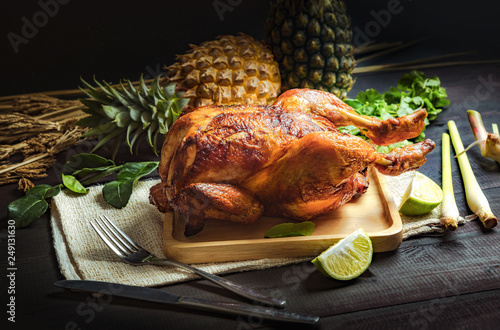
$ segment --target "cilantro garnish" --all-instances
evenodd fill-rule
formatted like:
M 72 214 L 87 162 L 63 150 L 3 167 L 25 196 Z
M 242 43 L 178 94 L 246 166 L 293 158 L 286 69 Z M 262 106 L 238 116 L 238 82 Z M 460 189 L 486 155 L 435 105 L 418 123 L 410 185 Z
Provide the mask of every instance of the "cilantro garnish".
M 438 77 L 427 78 L 423 72 L 417 71 L 412 71 L 400 78 L 397 87 L 392 87 L 387 91 L 382 94 L 374 89 L 369 89 L 359 92 L 355 99 L 346 99 L 345 102 L 360 114 L 379 118 L 383 120 L 390 118 L 395 118 L 410 114 L 421 108 L 425 108 L 429 116 L 425 120 L 426 127 L 431 121 L 435 120 L 444 107 L 450 104 L 447 98 L 447 93 L 445 88 L 441 87 L 441 83 Z M 401 147 L 405 145 L 424 140 L 426 134 L 422 131 L 419 136 L 411 140 L 407 140 L 388 146 L 376 148 L 380 152 L 387 152 L 396 147 Z M 342 132 L 346 132 L 355 135 L 361 135 L 359 129 L 353 126 L 346 126 L 339 128 Z

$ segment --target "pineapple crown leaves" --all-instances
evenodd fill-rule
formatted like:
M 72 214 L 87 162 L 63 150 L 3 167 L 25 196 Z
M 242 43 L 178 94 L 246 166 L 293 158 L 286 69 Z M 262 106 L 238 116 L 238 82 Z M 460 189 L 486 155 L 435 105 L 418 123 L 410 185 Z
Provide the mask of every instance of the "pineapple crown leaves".
M 148 88 L 142 76 L 141 76 L 136 88 L 130 80 L 121 81 L 118 85 L 111 85 L 105 82 L 101 84 L 94 77 L 94 82 L 98 87 L 93 86 L 81 78 L 84 87 L 79 87 L 91 99 L 79 99 L 87 107 L 82 110 L 90 115 L 77 122 L 77 125 L 92 128 L 84 134 L 85 137 L 96 136 L 99 141 L 93 149 L 93 152 L 108 142 L 113 141 L 113 159 L 124 138 L 132 154 L 134 153 L 133 146 L 136 146 L 135 154 L 138 152 L 139 141 L 145 136 L 153 151 L 158 155 L 157 146 L 157 138 L 159 134 L 166 134 L 170 126 L 179 116 L 182 110 L 189 102 L 189 98 L 183 98 L 183 92 L 176 92 L 176 83 L 160 86 L 160 76 L 156 77 Z

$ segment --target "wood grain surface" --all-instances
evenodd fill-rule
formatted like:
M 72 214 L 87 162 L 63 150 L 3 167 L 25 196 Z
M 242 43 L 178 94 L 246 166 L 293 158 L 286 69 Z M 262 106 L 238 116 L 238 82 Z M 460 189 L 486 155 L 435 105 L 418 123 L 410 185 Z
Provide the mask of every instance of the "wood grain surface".
M 222 275 L 236 282 L 286 298 L 288 311 L 322 316 L 316 329 L 497 329 L 500 319 L 500 232 L 497 227 L 486 232 L 476 220 L 440 236 L 418 237 L 403 241 L 396 251 L 376 253 L 368 271 L 354 281 L 341 282 L 323 276 L 308 262 L 276 268 Z M 7 323 L 5 310 L 1 321 L 11 329 L 33 327 L 39 329 L 216 329 L 303 329 L 287 325 L 271 324 L 257 318 L 241 318 L 217 315 L 156 304 L 139 302 L 106 295 L 99 298 L 54 287 L 52 283 L 62 279 L 53 247 L 49 217 L 45 215 L 28 228 L 16 231 L 16 276 L 15 280 L 16 324 Z M 465 116 L 466 110 L 473 108 L 481 112 L 485 124 L 500 123 L 500 87 L 494 86 L 487 96 L 480 100 L 475 92 L 481 84 L 481 77 L 500 83 L 500 65 L 485 65 L 434 69 L 426 74 L 439 76 L 448 93 L 452 103 L 426 130 L 426 136 L 436 141 L 437 148 L 427 157 L 428 161 L 419 171 L 441 184 L 441 134 L 447 130 L 446 122 L 451 119 L 455 120 L 465 146 L 474 140 Z M 481 156 L 477 148 L 468 152 L 469 160 L 494 213 L 500 215 L 500 165 Z M 216 300 L 245 302 L 202 279 L 158 288 L 172 293 Z M 382 91 L 395 83 L 400 76 L 399 72 L 359 76 L 352 93 L 376 86 Z M 463 184 L 456 161 L 452 161 L 453 180 L 457 204 L 462 215 L 470 214 L 465 198 Z M 2 291 L 10 285 L 7 279 L 6 218 L 3 214 L 0 241 L 3 253 L 0 262 L 2 270 Z M 1 186 L 0 209 L 5 210 L 9 202 L 21 196 L 15 184 Z M 60 182 L 60 174 L 55 170 L 37 183 L 55 184 Z M 132 159 L 127 148 L 122 148 L 117 158 L 125 162 Z M 155 157 L 144 153 L 134 160 L 151 160 Z M 65 163 L 68 154 L 58 156 L 58 163 Z
M 302 257 L 309 256 L 314 257 L 349 234 L 362 227 L 371 238 L 373 246 L 375 252 L 384 252 L 396 249 L 402 241 L 402 226 L 401 219 L 391 194 L 385 177 L 371 166 L 368 172 L 370 185 L 366 193 L 358 196 L 336 210 L 313 220 L 315 227 L 313 234 L 309 236 L 302 236 L 275 238 L 265 238 L 265 232 L 273 226 L 292 220 L 283 218 L 261 217 L 255 224 L 249 225 L 219 220 L 207 220 L 202 232 L 192 237 L 184 236 L 185 221 L 179 216 L 171 212 L 165 213 L 164 228 L 164 244 L 167 255 L 176 260 L 188 263 L 199 263 L 233 261 L 279 257 Z

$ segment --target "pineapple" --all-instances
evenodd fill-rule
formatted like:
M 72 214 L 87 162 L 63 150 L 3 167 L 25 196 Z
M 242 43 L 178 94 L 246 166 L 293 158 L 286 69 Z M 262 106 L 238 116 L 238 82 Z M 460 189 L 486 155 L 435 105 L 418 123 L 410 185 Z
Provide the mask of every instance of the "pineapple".
M 175 92 L 175 83 L 160 87 L 160 76 L 156 77 L 148 88 L 141 75 L 137 89 L 128 79 L 116 86 L 112 86 L 107 83 L 101 84 L 95 81 L 100 88 L 95 88 L 84 80 L 80 79 L 86 88 L 79 88 L 92 99 L 79 99 L 87 107 L 82 110 L 90 115 L 78 121 L 76 125 L 92 128 L 84 134 L 84 137 L 95 136 L 99 141 L 94 148 L 93 152 L 109 141 L 113 141 L 113 160 L 124 139 L 130 148 L 130 152 L 133 153 L 133 147 L 141 136 L 146 136 L 149 143 L 153 150 L 157 155 L 156 141 L 159 134 L 166 134 L 170 125 L 177 119 L 183 109 L 190 100 L 182 97 L 182 92 Z M 139 145 L 137 142 L 136 153 Z
M 282 91 L 294 88 L 311 88 L 330 92 L 341 98 L 345 99 L 354 82 L 351 74 L 355 66 L 354 48 L 351 42 L 352 34 L 350 27 L 350 20 L 346 13 L 346 8 L 343 0 L 277 0 L 271 7 L 266 23 L 267 40 L 279 64 L 282 81 Z
M 220 36 L 216 40 L 204 42 L 199 46 L 191 45 L 192 50 L 185 54 L 178 56 L 178 62 L 168 67 L 168 73 L 163 83 L 176 82 L 178 90 L 185 91 L 184 97 L 191 99 L 185 111 L 188 111 L 200 106 L 215 104 L 227 105 L 232 104 L 271 104 L 279 94 L 281 82 L 278 63 L 274 61 L 272 52 L 260 42 L 247 35 L 242 34 L 237 36 Z

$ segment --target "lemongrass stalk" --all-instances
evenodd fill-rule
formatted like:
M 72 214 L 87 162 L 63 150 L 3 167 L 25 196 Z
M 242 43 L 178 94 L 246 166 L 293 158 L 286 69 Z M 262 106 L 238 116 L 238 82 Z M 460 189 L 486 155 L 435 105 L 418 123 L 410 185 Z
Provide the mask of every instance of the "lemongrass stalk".
M 498 129 L 494 123 L 493 128 L 493 134 L 487 132 L 484 126 L 480 113 L 474 110 L 468 110 L 467 113 L 469 122 L 476 141 L 467 147 L 463 152 L 467 151 L 474 146 L 477 145 L 479 146 L 482 156 L 500 162 L 500 138 L 498 134 Z
M 442 207 L 441 222 L 448 230 L 455 230 L 458 226 L 458 222 L 460 218 L 459 212 L 454 195 L 452 178 L 450 156 L 451 158 L 450 147 L 450 136 L 446 133 L 442 133 L 442 188 L 443 194 Z
M 479 185 L 473 172 L 466 154 L 462 152 L 464 149 L 458 130 L 454 121 L 450 120 L 448 123 L 448 127 L 451 138 L 456 154 L 461 154 L 457 157 L 464 184 L 467 202 L 471 210 L 476 214 L 483 224 L 485 228 L 494 228 L 497 224 L 497 219 L 491 210 L 487 199 Z
M 496 123 L 493 123 L 492 126 L 492 132 L 495 134 L 499 135 L 499 131 L 498 127 Z

